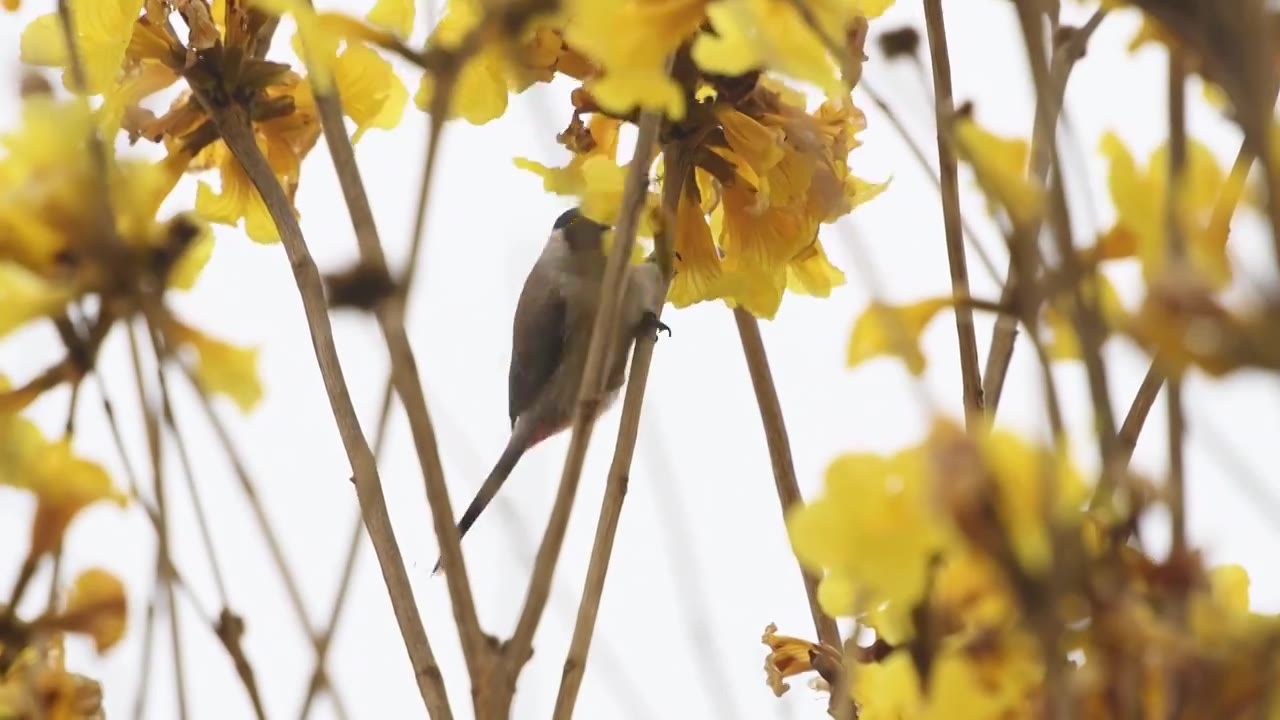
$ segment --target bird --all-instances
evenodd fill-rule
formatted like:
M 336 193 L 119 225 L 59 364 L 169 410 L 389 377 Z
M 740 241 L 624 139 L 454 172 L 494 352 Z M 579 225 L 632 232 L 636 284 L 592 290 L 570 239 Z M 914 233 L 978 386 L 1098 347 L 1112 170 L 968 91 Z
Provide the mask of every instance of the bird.
M 468 532 L 528 450 L 571 425 L 585 368 L 607 262 L 603 246 L 604 235 L 610 228 L 585 216 L 577 206 L 559 214 L 541 253 L 526 278 L 514 314 L 508 384 L 511 433 L 505 448 L 456 526 L 461 539 Z M 666 292 L 662 271 L 652 255 L 645 263 L 628 265 L 619 323 L 607 356 L 604 395 L 596 408 L 597 416 L 611 407 L 625 382 L 628 359 L 635 340 L 648 333 L 672 332 L 657 316 Z M 431 575 L 439 575 L 442 562 L 438 559 Z

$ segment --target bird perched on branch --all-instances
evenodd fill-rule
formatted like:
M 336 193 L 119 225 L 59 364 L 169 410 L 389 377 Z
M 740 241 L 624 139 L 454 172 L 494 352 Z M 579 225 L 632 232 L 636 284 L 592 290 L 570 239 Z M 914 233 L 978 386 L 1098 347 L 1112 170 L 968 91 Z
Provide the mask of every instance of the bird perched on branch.
M 586 363 L 607 263 L 602 241 L 609 227 L 586 218 L 576 207 L 558 216 L 544 249 L 528 275 L 518 301 L 513 322 L 513 342 L 509 373 L 509 415 L 513 429 L 506 447 L 457 525 L 462 537 L 488 505 L 527 450 L 571 425 Z M 597 415 L 611 407 L 625 381 L 628 359 L 635 340 L 645 334 L 671 330 L 657 318 L 666 287 L 660 269 L 652 257 L 645 264 L 627 266 L 620 319 L 606 359 L 604 394 L 596 409 Z M 432 574 L 440 572 L 439 560 Z

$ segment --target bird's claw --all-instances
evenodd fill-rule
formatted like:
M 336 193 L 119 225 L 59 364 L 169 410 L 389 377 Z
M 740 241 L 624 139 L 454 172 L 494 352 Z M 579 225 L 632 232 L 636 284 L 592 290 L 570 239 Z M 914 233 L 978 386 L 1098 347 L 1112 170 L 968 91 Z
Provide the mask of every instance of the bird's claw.
M 670 338 L 671 336 L 671 330 L 669 326 L 664 323 L 658 318 L 657 314 L 651 311 L 646 311 L 641 318 L 639 331 L 642 333 L 648 332 L 652 332 L 655 343 L 661 332 L 665 331 Z

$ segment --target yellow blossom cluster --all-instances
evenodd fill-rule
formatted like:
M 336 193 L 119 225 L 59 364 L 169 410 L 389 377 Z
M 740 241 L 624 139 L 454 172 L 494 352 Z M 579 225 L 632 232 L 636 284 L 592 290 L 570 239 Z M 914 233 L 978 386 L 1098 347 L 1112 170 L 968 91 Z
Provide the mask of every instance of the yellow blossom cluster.
M 816 596 L 827 615 L 853 619 L 855 631 L 843 648 L 782 634 L 771 624 L 763 635 L 769 684 L 780 696 L 788 678 L 813 672 L 816 686 L 831 692 L 832 715 L 872 720 L 1170 717 L 1280 717 L 1275 693 L 1280 617 L 1250 610 L 1248 574 L 1238 565 L 1210 566 L 1176 529 L 1171 551 L 1153 552 L 1138 529 L 1155 506 L 1167 505 L 1176 519 L 1184 508 L 1180 481 L 1163 492 L 1127 469 L 1128 457 L 1107 457 L 1096 488 L 1071 464 L 1067 437 L 1054 437 L 1050 447 L 991 425 L 991 417 L 976 414 L 965 429 L 938 418 L 920 443 L 891 454 L 849 453 L 830 463 L 821 495 L 788 515 L 789 538 L 800 564 L 822 580 Z M 846 353 L 849 367 L 891 356 L 919 376 L 927 367 L 920 336 L 942 310 L 962 304 L 1015 317 L 1052 361 L 1085 359 L 1082 322 L 1096 322 L 1098 335 L 1126 337 L 1152 357 L 1153 373 L 1177 381 L 1190 368 L 1217 377 L 1245 368 L 1280 369 L 1275 300 L 1244 310 L 1229 310 L 1222 296 L 1238 271 L 1227 251 L 1235 212 L 1248 205 L 1246 182 L 1251 156 L 1225 171 L 1207 146 L 1193 138 L 1178 138 L 1183 162 L 1175 174 L 1170 142 L 1139 160 L 1114 131 L 1102 133 L 1095 152 L 1105 161 L 1114 221 L 1106 228 L 1071 229 L 1063 183 L 1049 174 L 1052 152 L 1033 160 L 1032 142 L 987 131 L 967 106 L 941 121 L 945 145 L 966 165 L 1013 254 L 1030 253 L 1039 276 L 1025 288 L 1010 284 L 1003 299 L 928 297 L 893 305 L 873 301 L 855 322 Z M 1125 307 L 1107 273 L 1124 262 L 1141 271 L 1144 294 L 1134 308 Z M 1150 42 L 1176 44 L 1178 39 L 1147 17 L 1131 50 Z M 1048 257 L 1040 237 L 1051 232 L 1066 238 L 1058 257 Z M 1081 302 L 1096 312 L 1096 320 L 1081 320 Z M 1126 4 L 1103 1 L 1104 12 Z M 1072 249 L 1072 233 L 1086 239 Z
M 859 453 L 841 456 L 828 468 L 824 493 L 790 515 L 787 528 L 800 562 L 823 577 L 818 596 L 824 610 L 834 617 L 850 617 L 875 634 L 876 644 L 841 649 L 778 634 L 772 625 L 763 638 L 770 651 L 765 665 L 776 693 L 786 692 L 784 678 L 815 671 L 826 688 L 844 687 L 866 720 L 906 720 L 958 717 L 997 720 L 1044 717 L 1045 692 L 1064 694 L 1083 717 L 1116 718 L 1115 679 L 1120 672 L 1150 694 L 1140 699 L 1145 708 L 1161 701 L 1167 677 L 1189 684 L 1199 677 L 1234 677 L 1232 685 L 1201 684 L 1195 700 L 1206 718 L 1227 707 L 1280 713 L 1266 689 L 1275 683 L 1273 643 L 1280 638 L 1280 621 L 1249 611 L 1247 574 L 1235 565 L 1205 570 L 1191 553 L 1158 561 L 1124 540 L 1125 530 L 1145 508 L 1138 503 L 1131 516 L 1119 517 L 1082 510 L 1089 489 L 1062 449 L 1042 449 L 1007 431 L 985 429 L 972 436 L 947 421 L 938 421 L 922 443 L 888 456 Z
M 522 157 L 515 164 L 542 177 L 546 191 L 579 198 L 585 215 L 610 224 L 619 212 L 625 171 L 617 159 L 619 130 L 645 110 L 663 114 L 658 192 L 651 193 L 640 233 L 671 232 L 677 262 L 668 300 L 677 308 L 717 298 L 766 318 L 775 316 L 785 291 L 825 297 L 845 276 L 827 260 L 818 232 L 879 193 L 885 185 L 864 181 L 852 173 L 847 160 L 866 121 L 848 96 L 860 68 L 868 21 L 892 5 L 891 0 L 626 0 L 615 3 L 568 0 L 539 15 L 536 2 L 518 3 L 533 18 L 513 35 L 502 24 L 516 13 L 486 13 L 478 0 L 452 0 L 429 42 L 446 51 L 470 50 L 448 100 L 448 114 L 480 125 L 502 116 L 510 95 L 562 75 L 581 84 L 572 94 L 574 113 L 558 140 L 573 154 L 568 164 L 556 168 Z M 431 109 L 437 80 L 428 72 L 415 99 L 420 108 Z M 805 95 L 783 79 L 819 88 L 827 99 L 810 110 Z M 658 212 L 664 193 L 671 205 Z
M 1157 358 L 1168 373 L 1193 366 L 1217 376 L 1244 367 L 1280 368 L 1280 357 L 1265 339 L 1276 335 L 1266 319 L 1274 311 L 1268 306 L 1230 312 L 1218 297 L 1233 277 L 1227 246 L 1233 216 L 1243 200 L 1247 167 L 1224 172 L 1212 153 L 1203 143 L 1188 139 L 1186 164 L 1177 187 L 1170 188 L 1168 144 L 1156 148 L 1143 168 L 1115 132 L 1102 136 L 1097 149 L 1110 167 L 1106 181 L 1115 210 L 1115 224 L 1099 233 L 1093 243 L 1078 252 L 1080 267 L 1096 290 L 1092 297 L 1105 333 L 1126 336 Z M 1011 242 L 1019 242 L 1018 232 L 1046 222 L 1044 190 L 1028 168 L 1028 142 L 999 136 L 984 129 L 968 113 L 956 117 L 952 130 L 959 156 L 972 167 L 975 180 L 993 208 L 1009 220 Z M 951 297 L 931 297 L 895 306 L 873 302 L 856 321 L 848 345 L 847 364 L 852 367 L 882 356 L 898 356 L 915 375 L 926 370 L 919 340 L 935 316 L 954 302 Z M 1083 356 L 1070 313 L 1070 293 L 1063 289 L 1051 296 L 1042 311 L 1043 345 L 1049 358 L 1076 361 Z M 1147 286 L 1147 295 L 1136 309 L 1125 308 L 1106 273 L 1110 264 L 1137 259 Z M 1175 263 L 1168 256 L 1171 218 L 1186 246 L 1186 257 Z M 1013 314 L 1015 307 L 993 308 Z
M 133 141 L 140 138 L 163 143 L 173 163 L 192 173 L 217 168 L 221 182 L 220 192 L 201 182 L 196 199 L 196 211 L 209 221 L 233 225 L 244 219 L 247 235 L 260 242 L 278 241 L 278 234 L 255 188 L 220 138 L 208 104 L 240 103 L 249 109 L 256 137 L 278 180 L 292 199 L 300 180 L 301 163 L 321 135 L 312 87 L 337 88 L 344 100 L 343 107 L 356 126 L 356 141 L 368 128 L 393 128 L 398 124 L 409 94 L 389 63 L 363 41 L 373 30 L 339 14 L 318 15 L 308 4 L 261 0 L 215 0 L 211 3 L 182 3 L 182 20 L 190 29 L 185 42 L 175 31 L 171 17 L 177 14 L 172 3 L 129 0 L 70 3 L 80 54 L 86 69 L 86 93 L 103 96 L 97 118 L 107 139 L 123 129 Z M 56 13 L 39 17 L 22 33 L 22 59 L 32 64 L 68 68 L 71 60 Z M 285 11 L 295 11 L 300 23 L 294 46 L 300 56 L 314 59 L 319 75 L 305 77 L 286 64 L 265 59 L 275 27 L 273 18 Z M 413 21 L 413 3 L 382 1 L 369 12 L 369 22 L 382 24 L 384 33 L 407 33 Z M 145 104 L 150 97 L 181 81 L 186 85 L 166 113 L 156 116 Z
M 65 632 L 91 637 L 99 653 L 110 649 L 124 636 L 128 604 L 122 582 L 105 570 L 92 567 L 78 574 L 59 606 L 31 619 L 20 618 L 15 607 L 0 605 L 0 717 L 29 717 L 94 718 L 100 712 L 101 692 L 94 681 L 67 671 L 63 663 L 62 637 Z M 0 495 L 15 490 L 31 494 L 36 502 L 23 569 L 9 598 L 19 599 L 40 560 L 59 550 L 68 528 L 81 511 L 95 504 L 108 503 L 124 506 L 129 498 L 114 485 L 102 465 L 74 453 L 70 436 L 51 441 L 31 420 L 10 412 L 0 411 Z M 0 375 L 0 391 L 9 390 L 8 381 Z

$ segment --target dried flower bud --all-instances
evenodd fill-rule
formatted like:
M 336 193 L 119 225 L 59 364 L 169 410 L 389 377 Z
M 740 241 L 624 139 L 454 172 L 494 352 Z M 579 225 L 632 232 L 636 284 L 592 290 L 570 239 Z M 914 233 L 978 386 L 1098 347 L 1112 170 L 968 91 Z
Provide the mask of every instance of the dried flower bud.
M 324 277 L 326 295 L 331 308 L 349 307 L 364 310 L 372 310 L 393 294 L 396 288 L 395 284 L 385 269 L 371 267 L 364 263 L 358 263 L 350 268 Z
M 886 58 L 893 59 L 905 56 L 915 57 L 918 51 L 920 42 L 920 34 L 914 27 L 905 26 L 898 29 L 885 32 L 879 36 L 878 43 L 881 51 Z
M 23 72 L 20 82 L 20 93 L 23 98 L 28 98 L 40 96 L 49 96 L 52 92 L 52 88 L 49 82 L 42 74 L 31 71 Z

